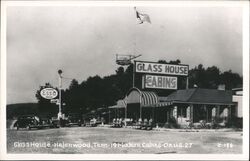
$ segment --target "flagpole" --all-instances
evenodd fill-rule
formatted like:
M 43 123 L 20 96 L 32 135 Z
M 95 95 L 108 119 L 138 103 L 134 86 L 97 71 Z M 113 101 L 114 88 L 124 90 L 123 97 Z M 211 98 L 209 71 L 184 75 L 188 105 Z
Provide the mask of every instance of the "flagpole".
M 132 86 L 134 89 L 135 85 L 135 66 L 134 68 L 135 64 L 135 61 L 133 64 L 133 75 L 132 73 L 133 78 L 133 82 Z
M 135 87 L 135 60 L 133 64 L 133 86 L 132 87 L 134 88 Z M 135 30 L 135 32 L 134 32 L 134 55 L 136 55 L 136 30 Z M 136 28 L 135 28 L 136 29 Z

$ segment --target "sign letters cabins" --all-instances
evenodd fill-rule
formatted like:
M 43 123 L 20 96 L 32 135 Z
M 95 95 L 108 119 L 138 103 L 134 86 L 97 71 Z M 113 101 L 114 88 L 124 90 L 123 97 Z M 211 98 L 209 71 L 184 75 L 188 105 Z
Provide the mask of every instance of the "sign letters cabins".
M 160 126 L 168 126 L 174 123 L 179 127 L 186 127 L 192 123 L 193 125 L 203 123 L 201 122 L 210 123 L 215 121 L 219 122 L 223 126 L 225 123 L 230 121 L 235 113 L 236 104 L 232 100 L 232 91 L 224 90 L 195 88 L 189 89 L 178 89 L 178 79 L 181 77 L 188 77 L 188 65 L 180 65 L 156 63 L 149 62 L 135 61 L 134 68 L 134 72 L 142 74 L 142 87 L 140 88 L 134 87 L 128 91 L 124 99 L 118 101 L 118 104 L 111 107 L 123 110 L 123 118 L 129 118 L 132 120 L 147 120 L 151 119 Z M 159 93 L 159 88 L 160 90 L 168 91 L 170 94 L 163 95 Z

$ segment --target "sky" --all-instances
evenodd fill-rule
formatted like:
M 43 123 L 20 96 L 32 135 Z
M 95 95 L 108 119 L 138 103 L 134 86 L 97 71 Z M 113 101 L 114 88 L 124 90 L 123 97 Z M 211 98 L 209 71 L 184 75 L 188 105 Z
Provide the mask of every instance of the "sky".
M 149 15 L 151 20 L 151 24 L 147 23 L 139 24 L 136 18 L 134 8 L 129 6 L 110 7 L 98 6 L 12 6 L 7 8 L 7 104 L 15 103 L 36 102 L 35 94 L 39 87 L 47 82 L 51 83 L 54 86 L 58 86 L 58 69 L 62 69 L 64 77 L 75 78 L 80 83 L 85 80 L 90 76 L 98 75 L 103 76 L 114 74 L 118 66 L 115 62 L 115 54 L 143 54 L 137 60 L 156 61 L 163 59 L 168 61 L 173 60 L 180 59 L 182 64 L 188 64 L 190 69 L 202 63 L 205 67 L 216 65 L 222 71 L 231 70 L 242 75 L 242 9 L 235 7 L 175 7 L 137 6 L 138 11 Z M 63 82 L 63 88 L 67 88 L 71 80 L 66 78 Z

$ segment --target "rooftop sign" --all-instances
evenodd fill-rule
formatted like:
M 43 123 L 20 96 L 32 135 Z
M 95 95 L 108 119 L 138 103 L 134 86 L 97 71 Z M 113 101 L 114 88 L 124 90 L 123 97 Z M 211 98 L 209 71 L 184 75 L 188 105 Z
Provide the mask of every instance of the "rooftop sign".
M 158 74 L 173 75 L 184 76 L 188 76 L 189 65 L 182 65 L 166 64 L 150 62 L 147 62 L 135 61 L 135 72 L 142 73 Z

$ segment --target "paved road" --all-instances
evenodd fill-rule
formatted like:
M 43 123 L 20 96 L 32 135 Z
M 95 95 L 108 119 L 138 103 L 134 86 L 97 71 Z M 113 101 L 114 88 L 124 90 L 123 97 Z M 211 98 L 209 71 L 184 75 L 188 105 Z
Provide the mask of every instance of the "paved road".
M 125 128 L 94 127 L 93 127 L 69 127 L 69 128 L 30 130 L 19 130 L 19 131 L 7 129 L 7 149 L 8 153 L 54 153 L 87 154 L 127 153 L 134 154 L 147 154 L 145 153 L 154 154 L 178 153 L 203 154 L 211 154 L 232 153 L 236 154 L 242 152 L 242 132 L 216 132 L 212 131 L 206 132 L 189 132 L 167 131 L 148 131 Z

